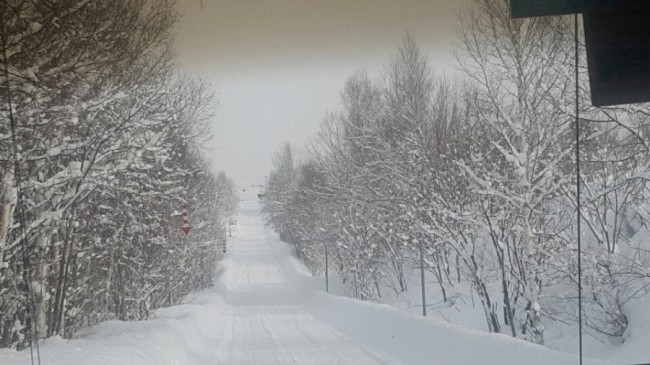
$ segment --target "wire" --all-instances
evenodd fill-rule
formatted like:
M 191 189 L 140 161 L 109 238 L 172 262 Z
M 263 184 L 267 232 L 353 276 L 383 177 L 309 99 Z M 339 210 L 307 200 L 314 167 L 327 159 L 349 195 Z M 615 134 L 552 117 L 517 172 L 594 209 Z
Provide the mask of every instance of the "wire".
M 574 13 L 574 37 L 575 59 L 575 112 L 576 158 L 576 178 L 577 222 L 577 254 L 578 276 L 578 310 L 579 338 L 579 364 L 583 365 L 583 340 L 582 336 L 583 332 L 582 325 L 582 288 L 581 255 L 581 201 L 580 197 L 581 193 L 580 184 L 580 134 L 579 111 L 579 69 L 578 65 L 579 61 L 578 20 L 578 14 Z
M 33 275 L 27 247 L 27 236 L 23 205 L 22 184 L 19 162 L 19 155 L 17 145 L 16 128 L 12 105 L 12 97 L 8 67 L 7 42 L 7 38 L 4 19 L 4 11 L 0 12 L 1 33 L 3 53 L 4 73 L 7 92 L 6 93 L 6 101 L 8 109 L 11 133 L 14 168 L 15 185 L 17 190 L 17 207 L 21 232 L 22 260 L 27 275 L 26 285 L 27 287 L 28 305 L 30 316 L 30 355 L 32 365 L 35 365 L 34 352 L 35 347 L 37 357 L 36 358 L 38 364 L 41 365 L 40 356 L 40 351 L 37 334 L 37 325 L 35 319 L 35 299 L 32 285 Z

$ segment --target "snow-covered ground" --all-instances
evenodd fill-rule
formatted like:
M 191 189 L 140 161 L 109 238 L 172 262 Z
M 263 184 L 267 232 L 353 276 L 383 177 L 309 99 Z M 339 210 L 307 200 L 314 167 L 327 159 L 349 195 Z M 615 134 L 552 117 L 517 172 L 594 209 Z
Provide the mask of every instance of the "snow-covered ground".
M 324 293 L 320 280 L 311 277 L 303 266 L 291 255 L 288 247 L 277 239 L 269 228 L 264 227 L 257 202 L 249 199 L 241 204 L 238 221 L 226 257 L 219 266 L 214 288 L 188 296 L 185 304 L 156 311 L 156 319 L 144 322 L 107 322 L 85 331 L 72 340 L 50 339 L 41 344 L 41 364 L 79 365 L 98 364 L 142 365 L 185 364 L 192 365 L 215 364 L 410 364 L 481 364 L 485 365 L 522 364 L 578 364 L 577 356 L 555 351 L 506 336 L 465 329 L 434 319 L 414 316 L 387 305 L 363 302 Z M 29 353 L 1 350 L 0 365 L 30 364 Z M 588 360 L 585 364 L 611 364 L 604 361 Z
M 630 322 L 625 335 L 625 342 L 621 344 L 612 343 L 607 337 L 585 328 L 583 339 L 583 348 L 585 357 L 608 360 L 616 364 L 650 364 L 650 294 L 640 298 L 631 300 L 626 306 L 626 314 Z M 426 271 L 427 317 L 441 322 L 455 324 L 463 328 L 486 332 L 487 328 L 483 311 L 480 303 L 470 287 L 457 283 L 453 288 L 446 288 L 449 299 L 445 302 L 433 273 Z M 417 316 L 422 316 L 419 271 L 414 270 L 406 275 L 409 279 L 407 292 L 396 294 L 396 289 L 386 286 L 381 287 L 382 296 L 381 300 L 402 311 Z M 578 328 L 575 322 L 565 323 L 561 321 L 545 318 L 544 328 L 545 347 L 573 354 L 578 354 Z M 343 288 L 337 275 L 330 273 L 330 292 L 339 295 L 353 296 L 350 288 Z M 499 285 L 488 287 L 493 298 L 497 298 L 501 293 Z M 508 328 L 503 328 L 503 333 L 509 335 Z M 322 279 L 322 286 L 326 285 Z

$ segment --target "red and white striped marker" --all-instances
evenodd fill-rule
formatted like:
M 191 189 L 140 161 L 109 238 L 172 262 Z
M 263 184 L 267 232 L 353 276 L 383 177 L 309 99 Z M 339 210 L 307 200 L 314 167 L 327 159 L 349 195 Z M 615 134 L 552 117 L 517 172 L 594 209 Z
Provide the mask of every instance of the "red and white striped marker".
M 188 209 L 186 204 L 183 204 L 182 209 L 182 214 L 183 224 L 181 228 L 181 229 L 186 235 L 190 232 L 192 228 L 189 223 L 188 214 Z

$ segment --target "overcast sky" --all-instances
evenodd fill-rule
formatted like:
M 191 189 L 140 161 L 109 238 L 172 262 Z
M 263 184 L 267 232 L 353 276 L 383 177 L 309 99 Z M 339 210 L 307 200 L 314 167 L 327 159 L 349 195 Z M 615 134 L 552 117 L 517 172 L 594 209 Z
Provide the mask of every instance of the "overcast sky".
M 413 35 L 421 48 L 429 55 L 432 65 L 441 72 L 453 62 L 450 52 L 458 22 L 459 0 L 178 0 L 181 15 L 176 34 L 176 48 L 182 70 L 210 81 L 214 85 L 219 103 L 213 123 L 214 138 L 208 147 L 214 170 L 223 170 L 241 185 L 261 183 L 271 168 L 271 155 L 283 141 L 289 141 L 298 148 L 315 134 L 326 112 L 338 109 L 341 90 L 346 79 L 358 70 L 365 69 L 372 75 L 379 75 L 395 53 L 407 32 Z

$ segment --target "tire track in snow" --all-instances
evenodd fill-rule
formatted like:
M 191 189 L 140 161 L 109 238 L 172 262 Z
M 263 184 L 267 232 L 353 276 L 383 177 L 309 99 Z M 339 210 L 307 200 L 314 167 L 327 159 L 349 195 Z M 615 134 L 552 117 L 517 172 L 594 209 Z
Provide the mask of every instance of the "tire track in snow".
M 226 258 L 221 283 L 216 283 L 229 308 L 224 310 L 224 314 L 230 317 L 224 322 L 231 328 L 225 331 L 217 350 L 220 363 L 232 365 L 279 364 L 346 364 L 355 365 L 398 364 L 396 361 L 384 360 L 348 336 L 336 330 L 333 326 L 314 317 L 304 307 L 305 298 L 312 294 L 312 289 L 306 288 L 289 255 L 263 225 L 257 209 L 240 210 L 241 226 L 237 227 Z

